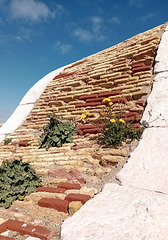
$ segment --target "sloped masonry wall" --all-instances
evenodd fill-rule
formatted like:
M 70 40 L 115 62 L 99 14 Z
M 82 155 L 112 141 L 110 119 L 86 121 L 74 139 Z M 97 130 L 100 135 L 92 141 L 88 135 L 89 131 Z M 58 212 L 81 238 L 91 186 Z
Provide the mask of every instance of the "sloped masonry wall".
M 146 32 L 140 34 L 117 45 L 83 59 L 60 70 L 60 75 L 57 71 L 52 73 L 53 80 L 49 82 L 41 95 L 38 101 L 37 98 L 30 101 L 28 96 L 28 101 L 24 99 L 21 103 L 29 106 L 33 103 L 33 108 L 22 123 L 13 133 L 7 134 L 7 137 L 12 140 L 8 145 L 0 144 L 0 160 L 18 158 L 31 163 L 32 166 L 36 168 L 37 172 L 43 175 L 47 174 L 51 166 L 59 167 L 65 169 L 78 169 L 79 171 L 93 175 L 102 174 L 108 170 L 104 166 L 110 166 L 114 161 L 123 162 L 125 158 L 129 153 L 122 150 L 115 151 L 111 149 L 102 148 L 95 139 L 92 134 L 99 136 L 102 127 L 99 123 L 99 112 L 103 110 L 104 106 L 102 103 L 102 98 L 109 97 L 116 104 L 114 109 L 115 113 L 119 112 L 121 108 L 125 111 L 124 119 L 128 121 L 132 119 L 138 128 L 139 126 L 136 121 L 140 120 L 144 109 L 144 105 L 147 97 L 150 92 L 153 79 L 152 71 L 154 59 L 160 38 L 166 25 L 164 24 Z M 58 149 L 51 148 L 48 152 L 44 149 L 39 149 L 39 138 L 43 125 L 48 122 L 46 115 L 51 112 L 68 120 L 75 120 L 78 124 L 78 136 L 74 138 L 74 143 L 65 145 Z M 92 115 L 88 123 L 82 122 L 80 115 L 89 111 Z M 2 131 L 5 125 L 1 127 L 1 134 L 7 133 Z M 34 90 L 32 95 L 34 96 Z
M 167 148 L 168 136 L 168 128 L 167 123 L 168 115 L 167 111 L 168 107 L 167 99 L 168 83 L 168 47 L 167 43 L 168 39 L 168 28 L 166 28 L 162 37 L 155 60 L 155 65 L 154 69 L 155 77 L 152 91 L 147 100 L 147 106 L 145 109 L 142 120 L 147 122 L 149 127 L 145 130 L 138 146 L 132 154 L 123 168 L 116 176 L 120 181 L 120 185 L 114 184 L 106 184 L 102 192 L 93 199 L 89 201 L 72 217 L 67 219 L 62 226 L 62 240 L 72 239 L 76 240 L 80 239 L 85 240 L 98 239 L 102 240 L 106 239 L 110 240 L 147 239 L 153 240 L 158 239 L 167 239 L 167 233 L 168 225 L 167 221 L 168 211 L 168 181 L 167 168 L 168 162 L 167 158 L 168 152 Z

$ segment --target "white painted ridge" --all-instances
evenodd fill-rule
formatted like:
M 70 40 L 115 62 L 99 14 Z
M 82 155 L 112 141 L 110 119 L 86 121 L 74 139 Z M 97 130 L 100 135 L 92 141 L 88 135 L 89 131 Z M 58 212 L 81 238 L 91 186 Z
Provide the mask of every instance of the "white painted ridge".
M 26 118 L 30 113 L 34 106 L 35 102 L 39 99 L 45 88 L 53 78 L 64 70 L 68 65 L 65 66 L 51 72 L 45 76 L 34 85 L 26 94 L 23 98 L 18 106 L 13 113 L 5 123 L 1 126 L 0 131 L 0 142 L 4 140 L 6 134 L 9 134 L 13 132 L 23 123 Z
M 168 26 L 167 26 L 162 36 L 158 49 L 157 55 L 155 59 L 156 65 L 155 63 L 154 69 L 154 73 L 162 72 L 164 71 L 168 71 Z

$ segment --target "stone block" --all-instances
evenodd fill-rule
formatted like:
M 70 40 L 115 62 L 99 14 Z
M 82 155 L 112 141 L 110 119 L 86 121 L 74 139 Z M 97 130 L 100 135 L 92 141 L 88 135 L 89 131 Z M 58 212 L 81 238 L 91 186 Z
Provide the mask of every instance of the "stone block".
M 62 240 L 70 240 L 73 235 L 73 240 L 85 239 L 90 240 L 96 239 L 105 240 L 134 240 L 141 239 L 160 240 L 167 239 L 167 226 L 168 204 L 168 195 L 154 192 L 121 186 L 116 184 L 108 183 L 104 187 L 101 193 L 97 195 L 83 206 L 70 218 L 67 219 L 63 222 L 61 234 Z
M 168 157 L 167 159 L 168 153 L 167 143 L 168 141 L 168 128 L 147 128 L 144 132 L 137 148 L 131 154 L 130 158 L 128 159 L 128 163 L 126 163 L 120 172 L 116 176 L 120 181 L 123 185 L 137 188 L 142 189 L 146 189 L 152 191 L 156 191 L 164 193 L 168 193 L 168 173 L 167 175 Z
M 81 202 L 82 201 L 72 201 L 71 203 L 70 201 L 69 208 L 69 215 L 71 216 L 80 209 L 83 205 Z
M 15 240 L 15 238 L 11 237 L 4 236 L 0 235 L 0 240 Z
M 168 99 L 168 74 L 166 71 L 165 73 L 161 73 L 157 74 L 154 80 L 152 91 L 147 100 L 147 105 L 144 112 L 143 116 L 142 121 L 147 121 L 151 127 L 154 126 L 168 126 L 168 117 L 167 119 L 168 113 L 168 101 L 165 100 Z
M 68 194 L 65 198 L 65 200 L 66 200 L 70 202 L 75 201 L 79 201 L 83 203 L 81 204 L 85 204 L 89 199 L 91 199 L 90 195 L 79 194 L 72 193 Z
M 58 210 L 56 211 L 67 213 L 68 211 L 69 201 L 55 198 L 43 198 L 38 201 L 38 205 L 41 207 L 52 208 Z
M 120 156 L 105 155 L 101 157 L 101 159 L 100 164 L 104 166 L 113 165 L 119 162 L 123 162 L 124 161 L 124 157 Z
M 65 188 L 61 188 L 49 187 L 38 187 L 37 190 L 37 192 L 44 192 L 59 193 L 63 193 L 67 190 Z
M 81 188 L 80 184 L 74 183 L 64 182 L 60 182 L 62 183 L 59 183 L 57 187 L 60 188 L 64 188 L 68 190 L 69 189 L 80 189 Z

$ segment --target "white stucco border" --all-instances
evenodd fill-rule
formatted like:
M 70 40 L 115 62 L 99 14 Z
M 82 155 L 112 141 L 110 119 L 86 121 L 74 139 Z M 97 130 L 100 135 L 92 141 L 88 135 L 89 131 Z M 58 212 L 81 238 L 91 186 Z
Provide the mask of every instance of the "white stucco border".
M 40 97 L 46 87 L 55 76 L 62 72 L 65 68 L 69 66 L 70 65 L 66 65 L 51 72 L 38 81 L 25 95 L 21 101 L 18 106 L 13 113 L 9 118 L 0 128 L 0 142 L 4 140 L 6 135 L 11 133 L 15 131 L 24 121 L 26 118 L 30 113 L 34 106 L 34 105 Z

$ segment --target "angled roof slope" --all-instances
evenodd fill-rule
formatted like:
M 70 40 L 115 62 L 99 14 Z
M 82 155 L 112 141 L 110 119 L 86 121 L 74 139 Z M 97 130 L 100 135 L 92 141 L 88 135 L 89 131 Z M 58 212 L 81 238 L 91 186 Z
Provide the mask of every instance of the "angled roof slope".
M 140 120 L 144 109 L 144 104 L 147 96 L 150 92 L 153 77 L 152 73 L 153 69 L 153 64 L 160 39 L 166 24 L 164 24 L 148 31 L 137 35 L 125 41 L 98 53 L 85 58 L 67 67 L 59 74 L 54 77 L 48 84 L 38 100 L 36 101 L 32 110 L 20 127 L 19 127 L 12 133 L 5 136 L 13 141 L 9 145 L 4 145 L 3 141 L 0 145 L 0 160 L 9 159 L 21 158 L 25 161 L 30 162 L 36 169 L 40 173 L 46 174 L 51 165 L 55 164 L 67 169 L 76 168 L 85 173 L 89 171 L 92 175 L 104 172 L 104 168 L 98 163 L 103 161 L 102 156 L 105 150 L 102 150 L 99 156 L 99 161 L 94 159 L 95 152 L 100 152 L 100 146 L 91 138 L 89 134 L 97 134 L 102 130 L 98 120 L 99 118 L 98 113 L 103 110 L 102 99 L 105 97 L 110 97 L 114 103 L 116 102 L 121 104 L 126 113 L 133 112 L 137 115 Z M 74 143 L 66 145 L 58 149 L 51 148 L 48 152 L 43 149 L 38 149 L 39 137 L 41 133 L 41 129 L 48 121 L 46 115 L 51 112 L 70 120 L 74 119 L 78 122 L 79 134 L 75 139 Z M 88 123 L 93 126 L 88 129 L 80 119 L 80 115 L 88 110 L 93 116 Z M 90 151 L 84 156 L 83 154 L 84 148 L 90 148 Z M 78 146 L 78 157 L 73 147 L 76 143 Z M 118 105 L 115 109 L 116 114 L 119 111 L 121 106 Z M 80 148 L 79 142 L 85 144 Z M 129 116 L 127 113 L 125 116 L 126 120 Z M 96 167 L 91 165 L 95 163 Z

